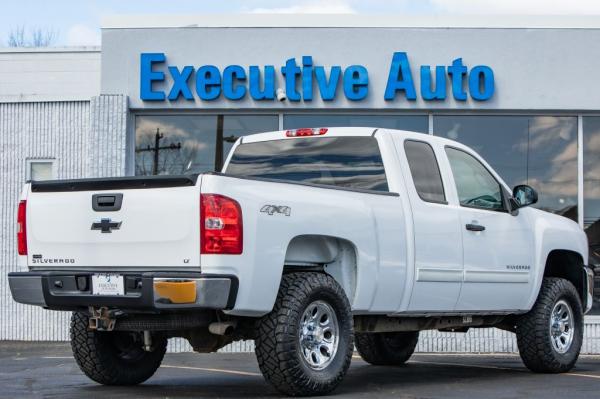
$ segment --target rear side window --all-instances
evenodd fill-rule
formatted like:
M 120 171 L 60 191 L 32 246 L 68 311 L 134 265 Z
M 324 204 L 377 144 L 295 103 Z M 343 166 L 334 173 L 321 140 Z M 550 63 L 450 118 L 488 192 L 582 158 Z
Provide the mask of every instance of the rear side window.
M 346 188 L 381 191 L 388 192 L 388 186 L 382 160 L 376 139 L 372 137 L 309 137 L 242 144 L 237 147 L 226 170 L 227 174 L 245 177 L 253 177 L 293 181 L 314 184 L 327 185 Z
M 412 177 L 418 194 L 421 199 L 428 202 L 446 203 L 445 193 L 436 157 L 432 148 L 428 143 L 417 141 L 407 140 L 404 144 L 405 151 L 408 161 Z

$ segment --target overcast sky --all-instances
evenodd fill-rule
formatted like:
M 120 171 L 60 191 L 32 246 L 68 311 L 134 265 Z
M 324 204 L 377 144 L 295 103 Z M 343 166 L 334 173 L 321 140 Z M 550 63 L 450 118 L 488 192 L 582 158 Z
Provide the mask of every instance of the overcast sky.
M 573 14 L 600 15 L 600 0 L 361 0 L 165 0 L 3 0 L 0 16 L 0 46 L 6 45 L 9 32 L 19 26 L 25 26 L 27 31 L 37 27 L 55 30 L 59 34 L 55 45 L 100 45 L 100 23 L 102 16 L 124 14 L 193 14 L 216 13 L 347 13 L 370 14 L 433 15 L 460 14 L 548 14 L 560 15 Z

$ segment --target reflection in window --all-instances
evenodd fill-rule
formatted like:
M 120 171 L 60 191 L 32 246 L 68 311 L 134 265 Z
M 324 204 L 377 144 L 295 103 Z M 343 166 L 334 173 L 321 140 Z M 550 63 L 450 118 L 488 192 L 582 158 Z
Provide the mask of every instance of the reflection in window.
M 463 151 L 448 147 L 446 147 L 446 151 L 456 186 L 460 204 L 464 206 L 497 211 L 503 211 L 504 209 L 501 185 L 477 159 Z
M 249 134 L 278 130 L 278 115 L 141 115 L 136 117 L 135 146 L 135 175 L 154 175 L 199 173 L 209 171 L 220 170 L 223 161 L 232 145 L 238 137 Z
M 285 129 L 291 129 L 317 127 L 367 127 L 397 129 L 424 133 L 428 132 L 428 115 L 367 115 L 345 114 L 330 115 L 326 114 L 300 114 L 298 115 L 284 115 L 283 124 Z
M 510 187 L 520 184 L 527 184 L 535 188 L 539 194 L 539 202 L 533 206 L 577 220 L 577 117 L 531 116 L 434 116 L 434 134 L 458 141 L 474 149 L 499 173 Z
M 584 228 L 588 238 L 589 246 L 589 261 L 590 266 L 594 267 L 596 276 L 595 292 L 600 293 L 600 117 L 583 117 L 583 146 L 584 206 Z M 594 306 L 591 313 L 596 315 L 600 315 L 600 294 L 597 294 L 594 299 Z
M 248 177 L 255 177 L 335 186 L 349 188 L 382 191 L 388 191 L 388 187 L 382 160 L 376 139 L 371 137 L 314 137 L 310 138 L 299 138 L 242 144 L 237 147 L 226 170 L 226 174 Z

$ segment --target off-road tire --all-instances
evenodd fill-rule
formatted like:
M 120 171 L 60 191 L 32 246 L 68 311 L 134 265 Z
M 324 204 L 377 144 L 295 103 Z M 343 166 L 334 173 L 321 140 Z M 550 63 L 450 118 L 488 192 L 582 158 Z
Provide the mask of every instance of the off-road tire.
M 157 335 L 153 335 L 153 352 L 144 352 L 140 344 L 139 351 L 135 349 L 130 353 L 130 357 L 123 356 L 123 351 L 118 349 L 115 342 L 116 337 L 121 339 L 125 336 L 118 334 L 132 334 L 128 332 L 118 331 L 105 332 L 88 329 L 88 318 L 86 314 L 74 312 L 71 317 L 70 332 L 71 346 L 76 362 L 84 374 L 91 379 L 101 384 L 108 385 L 135 385 L 143 382 L 152 376 L 160 365 L 166 351 L 167 339 Z
M 517 319 L 516 328 L 517 341 L 520 355 L 526 367 L 535 372 L 548 373 L 559 373 L 566 372 L 572 369 L 578 359 L 583 339 L 583 313 L 581 301 L 576 289 L 570 281 L 560 278 L 544 278 L 536 303 L 530 311 Z M 556 303 L 561 300 L 566 301 L 573 313 L 575 332 L 570 346 L 565 353 L 560 353 L 553 347 L 550 329 L 550 321 L 552 312 Z
M 297 396 L 324 395 L 334 390 L 344 377 L 350 364 L 353 351 L 353 320 L 349 302 L 341 286 L 329 275 L 316 272 L 287 273 L 283 277 L 273 310 L 258 321 L 255 351 L 260 369 L 266 380 L 280 392 L 288 395 Z M 325 302 L 334 310 L 339 327 L 339 337 L 337 350 L 326 367 L 320 370 L 311 369 L 302 354 L 300 340 L 302 315 L 310 304 L 319 300 Z
M 410 358 L 414 351 L 418 342 L 419 332 L 397 332 L 375 333 L 355 333 L 355 344 L 358 352 L 363 360 L 373 365 L 389 366 L 394 365 L 402 365 Z

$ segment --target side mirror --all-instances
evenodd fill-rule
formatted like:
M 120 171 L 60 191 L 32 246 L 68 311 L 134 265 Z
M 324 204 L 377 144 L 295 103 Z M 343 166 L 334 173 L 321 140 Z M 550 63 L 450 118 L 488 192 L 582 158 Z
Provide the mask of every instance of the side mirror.
M 513 199 L 517 206 L 517 208 L 521 208 L 527 206 L 537 203 L 538 199 L 538 195 L 536 191 L 531 187 L 527 185 L 516 185 L 513 190 Z

